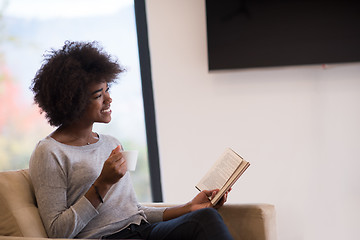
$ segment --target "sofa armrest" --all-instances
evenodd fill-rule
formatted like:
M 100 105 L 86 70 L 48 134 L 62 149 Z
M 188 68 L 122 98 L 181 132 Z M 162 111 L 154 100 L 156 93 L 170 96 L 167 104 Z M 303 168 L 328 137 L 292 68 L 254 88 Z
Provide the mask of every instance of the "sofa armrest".
M 219 212 L 223 218 L 225 223 L 228 227 L 234 239 L 259 240 L 276 240 L 276 231 L 275 208 L 272 204 L 227 204 L 220 208 Z
M 276 240 L 276 230 L 275 209 L 274 205 L 268 204 L 231 204 L 227 203 L 219 209 L 219 214 L 223 217 L 224 221 L 235 240 Z M 168 207 L 175 206 L 174 204 L 160 203 L 147 203 L 143 206 L 156 207 Z

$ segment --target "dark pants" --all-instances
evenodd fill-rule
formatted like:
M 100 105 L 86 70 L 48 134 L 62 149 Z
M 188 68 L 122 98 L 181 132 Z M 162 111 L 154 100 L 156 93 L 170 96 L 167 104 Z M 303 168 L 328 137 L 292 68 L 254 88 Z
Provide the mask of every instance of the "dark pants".
M 131 225 L 126 229 L 112 235 L 105 237 L 108 239 L 122 239 L 120 238 L 135 239 L 162 240 L 170 239 L 173 240 L 179 239 L 194 240 L 210 240 L 212 239 L 217 240 L 221 239 L 222 240 L 233 239 L 230 234 L 220 215 L 215 209 L 209 208 L 205 208 L 189 213 L 177 218 L 168 221 L 160 222 L 154 224 L 142 223 L 140 226 L 136 225 Z

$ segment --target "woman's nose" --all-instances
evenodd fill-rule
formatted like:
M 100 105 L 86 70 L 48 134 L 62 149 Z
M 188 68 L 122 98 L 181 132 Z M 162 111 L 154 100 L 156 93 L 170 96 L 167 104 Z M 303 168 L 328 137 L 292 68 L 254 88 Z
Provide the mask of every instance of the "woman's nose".
M 104 100 L 105 103 L 111 103 L 112 101 L 112 97 L 111 99 L 110 94 L 106 94 L 106 98 Z
M 107 103 L 111 103 L 112 102 L 112 98 L 109 97 L 109 98 L 105 100 Z

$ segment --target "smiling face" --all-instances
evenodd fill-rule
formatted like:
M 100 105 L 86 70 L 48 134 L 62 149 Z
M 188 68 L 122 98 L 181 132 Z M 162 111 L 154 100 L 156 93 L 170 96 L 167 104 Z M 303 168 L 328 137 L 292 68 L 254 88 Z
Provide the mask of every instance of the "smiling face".
M 97 122 L 104 123 L 109 123 L 111 120 L 111 114 L 112 112 L 110 108 L 110 103 L 111 105 L 112 100 L 110 96 L 108 84 L 106 82 L 103 82 L 99 83 L 95 83 L 89 87 L 90 94 L 90 98 L 89 103 L 86 109 L 82 118 L 83 121 L 88 121 L 91 123 Z

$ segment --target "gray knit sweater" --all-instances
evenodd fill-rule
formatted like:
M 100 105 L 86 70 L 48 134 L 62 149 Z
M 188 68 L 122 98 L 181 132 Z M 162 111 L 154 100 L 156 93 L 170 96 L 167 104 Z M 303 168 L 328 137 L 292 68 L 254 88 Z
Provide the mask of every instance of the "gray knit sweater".
M 137 201 L 133 188 L 129 172 L 126 173 L 122 179 L 111 188 L 104 198 L 104 202 L 96 210 L 84 195 L 88 190 L 101 172 L 104 162 L 109 156 L 111 152 L 120 142 L 111 136 L 105 135 L 99 135 L 99 142 L 85 146 L 70 146 L 58 142 L 49 136 L 39 142 L 32 155 L 30 161 L 30 174 L 33 184 L 40 214 L 46 230 L 49 237 L 58 238 L 99 238 L 102 236 L 111 234 L 123 229 L 132 223 L 140 223 L 143 219 L 150 222 L 157 222 L 162 220 L 164 208 L 149 208 L 141 206 Z

